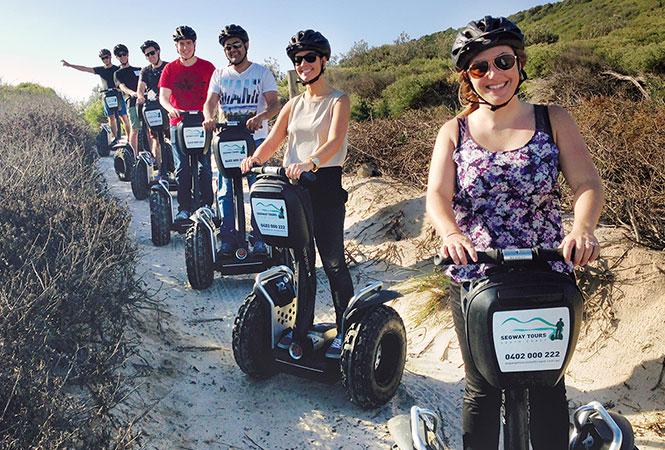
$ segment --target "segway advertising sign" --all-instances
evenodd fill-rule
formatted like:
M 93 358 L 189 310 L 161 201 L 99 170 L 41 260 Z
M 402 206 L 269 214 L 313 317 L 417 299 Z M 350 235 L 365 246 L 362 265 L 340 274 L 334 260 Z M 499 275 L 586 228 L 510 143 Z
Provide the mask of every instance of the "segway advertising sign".
M 247 142 L 244 140 L 221 142 L 219 142 L 219 151 L 224 169 L 239 168 L 241 163 L 247 156 Z
M 109 109 L 113 109 L 118 107 L 118 99 L 116 95 L 109 95 L 104 98 L 105 103 L 106 101 L 106 105 Z
M 201 148 L 205 147 L 206 139 L 205 131 L 203 127 L 183 127 L 183 137 L 185 145 L 188 149 L 194 149 Z
M 288 222 L 287 217 L 286 204 L 284 200 L 280 199 L 256 198 L 252 198 L 252 211 L 260 232 L 263 235 L 279 237 L 288 237 Z
M 157 127 L 163 125 L 163 120 L 162 113 L 160 109 L 153 110 L 145 110 L 145 117 L 150 127 Z
M 500 370 L 504 372 L 524 372 L 561 369 L 564 363 L 570 337 L 570 317 L 568 307 L 555 307 L 524 310 L 502 311 L 495 312 L 493 316 L 493 334 L 495 351 Z

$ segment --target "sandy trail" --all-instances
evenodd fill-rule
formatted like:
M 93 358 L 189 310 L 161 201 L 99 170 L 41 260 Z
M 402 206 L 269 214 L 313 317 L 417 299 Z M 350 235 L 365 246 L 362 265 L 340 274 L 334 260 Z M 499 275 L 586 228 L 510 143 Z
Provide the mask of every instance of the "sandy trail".
M 463 368 L 456 338 L 445 311 L 434 313 L 418 324 L 415 318 L 420 314 L 427 297 L 417 293 L 407 294 L 393 303 L 407 325 L 408 338 L 407 363 L 402 383 L 393 400 L 375 410 L 362 410 L 350 402 L 341 384 L 325 384 L 284 374 L 260 382 L 247 377 L 235 363 L 231 349 L 231 332 L 238 308 L 253 286 L 253 275 L 225 276 L 215 275 L 213 286 L 204 291 L 194 291 L 187 281 L 184 256 L 184 236 L 173 233 L 171 243 L 158 249 L 150 240 L 149 201 L 135 201 L 129 184 L 116 180 L 111 158 L 101 158 L 98 163 L 114 195 L 126 203 L 133 217 L 130 233 L 140 250 L 137 273 L 145 287 L 158 300 L 164 313 L 148 312 L 146 321 L 131 332 L 139 342 L 140 358 L 134 358 L 127 367 L 128 374 L 140 375 L 132 381 L 136 388 L 127 405 L 118 411 L 120 417 L 137 418 L 133 431 L 140 431 L 139 446 L 146 449 L 388 449 L 392 443 L 385 422 L 396 414 L 404 414 L 413 404 L 437 410 L 442 418 L 444 436 L 450 449 L 462 449 L 460 408 L 463 386 Z M 665 283 L 657 268 L 665 268 L 665 256 L 656 253 L 657 260 L 638 274 L 645 282 L 635 284 L 644 291 L 635 297 L 633 288 L 617 307 L 613 337 L 598 344 L 598 331 L 590 330 L 581 343 L 568 374 L 568 394 L 574 407 L 593 398 L 610 403 L 640 425 L 638 443 L 640 449 L 665 449 L 663 422 L 665 417 L 664 383 L 654 389 L 665 352 L 662 336 L 665 329 Z M 423 222 L 424 201 L 421 192 L 379 179 L 350 179 L 346 227 L 347 247 L 356 262 L 350 268 L 356 290 L 377 278 L 393 286 L 424 274 L 421 260 L 429 255 L 430 228 Z M 333 321 L 333 310 L 325 276 L 319 268 L 316 320 Z M 623 251 L 620 234 L 610 249 L 611 255 Z M 634 278 L 636 266 L 619 273 L 618 277 Z M 638 261 L 645 255 L 637 253 L 623 258 Z

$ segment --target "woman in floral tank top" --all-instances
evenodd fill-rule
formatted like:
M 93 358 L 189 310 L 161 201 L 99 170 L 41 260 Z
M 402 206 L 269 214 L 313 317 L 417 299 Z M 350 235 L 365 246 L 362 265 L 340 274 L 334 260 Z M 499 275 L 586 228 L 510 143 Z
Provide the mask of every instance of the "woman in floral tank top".
M 467 348 L 463 314 L 460 305 L 460 283 L 482 277 L 486 267 L 466 263 L 477 260 L 476 250 L 535 247 L 562 247 L 566 263 L 552 264 L 554 270 L 571 273 L 573 264 L 584 265 L 598 258 L 600 248 L 594 233 L 603 204 L 603 188 L 598 174 L 576 124 L 562 107 L 533 105 L 519 100 L 515 93 L 526 76 L 523 71 L 526 59 L 523 34 L 515 24 L 504 18 L 487 17 L 471 22 L 458 34 L 452 50 L 453 63 L 460 74 L 460 99 L 465 108 L 459 116 L 445 123 L 438 133 L 431 161 L 426 206 L 429 219 L 443 240 L 440 253 L 458 264 L 447 269 L 451 280 L 451 307 L 465 365 L 466 387 L 463 403 L 463 440 L 465 449 L 496 449 L 498 445 L 501 392 L 487 383 L 474 365 Z M 530 389 L 530 413 L 531 443 L 534 450 L 567 448 L 568 414 L 564 383 L 562 379 L 554 388 Z M 560 209 L 559 170 L 574 193 L 574 222 L 568 234 L 563 230 Z

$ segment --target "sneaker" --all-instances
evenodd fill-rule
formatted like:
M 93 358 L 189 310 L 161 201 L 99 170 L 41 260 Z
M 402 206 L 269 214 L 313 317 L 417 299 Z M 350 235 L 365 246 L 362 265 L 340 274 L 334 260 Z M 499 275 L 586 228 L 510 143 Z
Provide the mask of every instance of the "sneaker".
M 189 212 L 186 210 L 182 210 L 178 212 L 175 218 L 175 221 L 182 221 L 189 220 L 190 216 Z
M 326 358 L 337 359 L 341 359 L 342 343 L 342 335 L 338 334 L 333 341 L 330 346 L 325 355 Z
M 254 255 L 264 256 L 268 254 L 268 251 L 265 243 L 261 241 L 255 241 L 253 245 L 252 252 L 253 256 Z
M 291 345 L 293 341 L 293 334 L 292 330 L 282 336 L 278 342 L 278 347 L 284 349 L 288 349 Z

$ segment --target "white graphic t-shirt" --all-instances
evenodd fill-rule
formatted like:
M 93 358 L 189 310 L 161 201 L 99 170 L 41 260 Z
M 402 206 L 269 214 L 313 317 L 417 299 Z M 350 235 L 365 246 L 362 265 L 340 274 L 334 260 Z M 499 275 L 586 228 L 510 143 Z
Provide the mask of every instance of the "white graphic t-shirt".
M 268 107 L 263 93 L 273 91 L 278 92 L 277 84 L 271 70 L 261 65 L 252 63 L 244 72 L 238 73 L 232 65 L 216 69 L 212 76 L 209 87 L 209 92 L 217 93 L 220 97 L 219 111 L 220 120 L 228 122 L 245 121 L 258 113 L 263 111 Z M 268 122 L 264 120 L 261 127 L 252 134 L 255 140 L 267 138 L 268 132 Z

